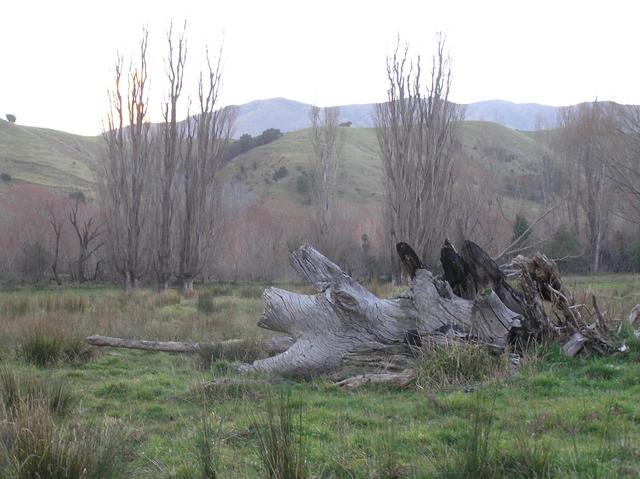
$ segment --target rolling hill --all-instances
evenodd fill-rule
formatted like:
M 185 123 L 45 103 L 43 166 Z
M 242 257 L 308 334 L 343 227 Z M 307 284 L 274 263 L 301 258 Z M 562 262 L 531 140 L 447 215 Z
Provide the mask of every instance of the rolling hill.
M 236 138 L 245 133 L 255 136 L 269 128 L 277 128 L 284 132 L 289 132 L 309 127 L 308 113 L 311 105 L 283 98 L 263 99 L 237 106 L 237 117 L 235 133 Z M 524 104 L 519 104 L 501 100 L 491 100 L 464 105 L 466 113 L 466 119 L 470 121 L 488 121 L 497 123 L 509 128 L 526 131 L 531 131 L 543 128 L 551 128 L 555 126 L 559 107 L 550 106 L 532 103 Z M 374 126 L 373 117 L 375 109 L 375 104 L 340 105 L 341 112 L 340 122 L 351 121 L 354 128 L 370 128 Z
M 24 182 L 37 184 L 63 190 L 81 190 L 88 191 L 94 189 L 96 174 L 98 170 L 101 147 L 101 137 L 85 137 L 48 129 L 23 126 L 0 120 L 0 172 L 10 175 L 13 182 Z M 0 182 L 0 190 L 7 187 L 6 182 Z

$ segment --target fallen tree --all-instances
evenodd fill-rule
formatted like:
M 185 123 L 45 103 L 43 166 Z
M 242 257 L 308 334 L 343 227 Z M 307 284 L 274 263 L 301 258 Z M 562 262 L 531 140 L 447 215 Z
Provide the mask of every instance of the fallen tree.
M 286 352 L 239 367 L 241 372 L 260 371 L 274 374 L 304 377 L 340 371 L 360 372 L 360 380 L 352 378 L 342 384 L 385 381 L 406 384 L 414 351 L 427 336 L 432 341 L 463 340 L 483 345 L 492 351 L 501 352 L 508 348 L 517 350 L 534 340 L 555 340 L 579 345 L 564 348 L 572 356 L 582 351 L 603 354 L 613 351 L 613 346 L 599 327 L 585 322 L 562 285 L 556 265 L 542 254 L 529 259 L 519 255 L 510 265 L 519 285 L 519 291 L 509 284 L 507 274 L 475 243 L 466 240 L 460 255 L 447 240 L 440 253 L 444 274 L 438 277 L 426 269 L 408 244 L 398 243 L 397 250 L 410 280 L 408 289 L 393 299 L 379 299 L 311 246 L 304 245 L 290 255 L 292 267 L 316 289 L 316 294 L 306 295 L 271 287 L 264 292 L 265 310 L 258 326 L 291 335 L 296 341 Z M 542 300 L 551 301 L 555 319 L 547 317 Z
M 417 352 L 424 342 L 445 344 L 451 341 L 473 342 L 493 352 L 520 351 L 533 341 L 556 341 L 562 343 L 565 354 L 607 354 L 616 350 L 607 335 L 607 326 L 594 298 L 590 321 L 584 318 L 570 293 L 565 290 L 555 263 L 539 253 L 528 259 L 520 255 L 502 269 L 482 248 L 470 241 L 465 241 L 460 253 L 446 240 L 441 250 L 442 275 L 438 276 L 427 270 L 409 245 L 399 242 L 397 250 L 409 278 L 408 288 L 396 297 L 388 299 L 378 298 L 327 258 L 310 246 L 304 245 L 290 254 L 291 265 L 317 292 L 308 295 L 270 287 L 264 291 L 265 310 L 257 326 L 286 334 L 266 341 L 264 347 L 274 355 L 238 367 L 239 372 L 261 372 L 281 376 L 308 377 L 328 373 L 338 380 L 339 385 L 350 388 L 363 384 L 385 382 L 404 388 L 411 383 L 414 373 L 412 367 Z M 161 342 L 91 336 L 86 341 L 93 345 L 175 352 L 196 352 L 202 345 L 195 343 Z M 542 301 L 551 301 L 552 318 L 547 315 Z

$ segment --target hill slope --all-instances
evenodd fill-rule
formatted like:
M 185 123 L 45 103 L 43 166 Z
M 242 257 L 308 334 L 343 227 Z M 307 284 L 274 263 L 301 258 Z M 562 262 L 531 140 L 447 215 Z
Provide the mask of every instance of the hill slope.
M 522 201 L 522 195 L 511 186 L 523 184 L 522 178 L 536 177 L 542 148 L 530 134 L 515 131 L 494 123 L 482 122 L 465 122 L 461 129 L 461 139 L 463 154 L 460 162 L 461 180 L 470 185 L 476 185 L 485 180 L 491 181 L 497 190 L 514 197 L 514 201 Z M 261 200 L 283 198 L 302 204 L 309 203 L 309 193 L 299 186 L 309 173 L 312 154 L 309 138 L 309 129 L 288 133 L 274 142 L 251 150 L 232 160 L 225 168 L 225 178 L 243 182 Z M 379 203 L 382 198 L 382 172 L 375 130 L 360 128 L 341 128 L 341 147 L 337 189 L 339 197 L 345 202 L 359 204 Z
M 101 147 L 101 137 L 85 137 L 53 130 L 23 126 L 0 120 L 0 172 L 10 174 L 12 181 L 33 183 L 65 190 L 92 190 L 94 185 Z

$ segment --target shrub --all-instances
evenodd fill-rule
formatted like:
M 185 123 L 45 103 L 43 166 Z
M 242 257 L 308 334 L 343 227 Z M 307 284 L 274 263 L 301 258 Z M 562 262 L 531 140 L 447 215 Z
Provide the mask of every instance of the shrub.
M 288 175 L 288 171 L 286 167 L 287 166 L 281 166 L 276 170 L 275 170 L 272 176 L 273 181 L 276 182 L 281 179 L 286 177 Z
M 10 182 L 12 179 L 11 175 L 7 173 L 3 172 L 4 173 L 0 173 L 0 180 L 4 181 L 5 182 Z
M 51 255 L 41 242 L 36 242 L 24 245 L 21 254 L 18 259 L 18 270 L 24 280 L 34 283 L 41 281 L 45 278 L 51 263 Z
M 8 122 L 9 121 L 11 123 L 15 123 L 17 120 L 16 116 L 14 114 L 8 113 L 5 116 Z
M 433 389 L 443 389 L 451 387 L 460 387 L 472 385 L 496 377 L 506 375 L 509 370 L 508 362 L 506 356 L 496 356 L 491 354 L 482 346 L 465 342 L 451 341 L 445 344 L 427 343 L 418 351 L 418 357 L 416 361 L 416 383 L 418 387 Z
M 309 477 L 309 473 L 302 438 L 299 431 L 302 425 L 302 415 L 298 416 L 297 424 L 294 423 L 293 406 L 289 395 L 281 391 L 276 405 L 271 395 L 267 399 L 267 407 L 265 415 L 261 421 L 254 421 L 253 425 L 258 438 L 258 453 L 268 477 L 282 479 L 300 479 Z
M 310 190 L 312 185 L 312 178 L 308 174 L 304 173 L 296 177 L 296 188 L 297 192 L 303 195 L 307 194 Z

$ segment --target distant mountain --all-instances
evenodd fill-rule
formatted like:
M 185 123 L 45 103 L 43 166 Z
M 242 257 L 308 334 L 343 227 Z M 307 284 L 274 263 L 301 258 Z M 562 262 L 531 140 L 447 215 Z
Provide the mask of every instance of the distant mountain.
M 258 100 L 237 106 L 238 110 L 235 133 L 236 138 L 245 133 L 255 136 L 269 128 L 277 128 L 284 132 L 295 131 L 309 126 L 308 112 L 311 105 L 283 98 Z M 501 100 L 491 100 L 464 105 L 466 109 L 466 119 L 474 121 L 488 121 L 497 123 L 512 129 L 527 131 L 551 128 L 555 126 L 559 107 L 555 107 L 533 103 L 519 104 Z M 340 105 L 341 110 L 340 121 L 344 122 L 351 121 L 353 127 L 359 127 L 366 128 L 374 126 L 373 119 L 375 104 Z
M 547 129 L 555 127 L 557 121 L 557 117 L 560 107 L 556 107 L 532 103 L 525 103 L 521 104 L 500 100 L 490 100 L 464 105 L 466 109 L 465 119 L 477 121 L 488 121 L 497 123 L 512 129 L 527 131 L 533 131 L 541 129 Z

